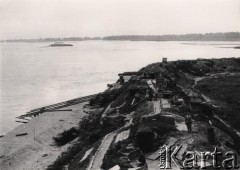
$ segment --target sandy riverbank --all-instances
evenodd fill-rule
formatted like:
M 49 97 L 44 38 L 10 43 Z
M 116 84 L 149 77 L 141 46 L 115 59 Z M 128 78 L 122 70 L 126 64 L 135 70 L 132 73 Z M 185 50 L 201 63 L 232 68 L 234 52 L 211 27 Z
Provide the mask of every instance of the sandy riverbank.
M 39 116 L 32 119 L 29 123 L 20 125 L 12 131 L 8 133 L 2 138 L 0 138 L 0 170 L 15 170 L 44 169 L 56 159 L 60 154 L 62 152 L 68 148 L 72 144 L 68 144 L 62 147 L 57 147 L 53 145 L 53 137 L 57 135 L 57 134 L 74 126 L 77 126 L 81 118 L 87 114 L 84 111 L 84 106 L 86 102 L 71 106 L 65 108 L 72 109 L 72 111 L 47 112 Z M 16 135 L 21 133 L 29 133 L 25 136 L 20 136 L 16 137 Z

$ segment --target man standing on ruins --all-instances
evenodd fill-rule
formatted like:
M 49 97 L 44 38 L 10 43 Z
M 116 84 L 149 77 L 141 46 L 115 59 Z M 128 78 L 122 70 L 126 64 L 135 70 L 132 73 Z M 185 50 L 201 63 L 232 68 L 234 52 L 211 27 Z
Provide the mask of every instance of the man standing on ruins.
M 192 117 L 190 113 L 188 111 L 185 117 L 185 123 L 187 127 L 188 131 L 188 132 L 192 132 Z

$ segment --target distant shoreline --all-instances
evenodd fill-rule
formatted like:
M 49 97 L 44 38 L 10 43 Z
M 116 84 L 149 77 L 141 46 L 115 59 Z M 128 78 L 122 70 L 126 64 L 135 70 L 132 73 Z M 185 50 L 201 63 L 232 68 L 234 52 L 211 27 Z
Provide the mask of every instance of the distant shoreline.
M 191 45 L 240 45 L 240 44 L 212 44 L 206 43 L 206 44 L 192 43 L 182 43 L 180 44 Z M 218 47 L 221 48 L 233 48 L 231 47 Z M 217 41 L 216 40 L 216 42 L 217 42 Z
M 93 41 L 121 41 L 138 42 L 201 42 L 199 43 L 204 42 L 240 42 L 240 40 L 160 40 L 162 41 L 158 40 L 105 40 L 101 39 L 103 40 L 63 40 L 63 42 L 76 42 Z M 0 44 L 13 43 L 51 43 L 56 41 L 0 41 Z M 204 44 L 190 43 L 182 43 L 180 44 L 187 45 L 230 45 L 228 44 L 214 44 L 208 43 Z M 232 45 L 237 45 L 237 47 L 218 47 L 221 48 L 232 48 L 239 49 L 237 48 L 240 44 L 229 44 Z
M 64 42 L 74 42 L 91 41 L 125 41 L 142 42 L 149 42 L 147 41 L 152 42 L 240 42 L 240 40 L 102 40 L 104 39 L 100 40 L 96 40 L 92 39 L 94 40 L 61 40 Z M 0 41 L 0 43 L 16 43 L 20 42 L 21 44 L 21 42 L 30 43 L 47 43 L 56 42 L 54 41 Z M 191 45 L 217 45 L 215 44 L 204 44 L 188 43 L 182 43 L 180 44 Z M 228 44 L 216 44 L 219 45 L 230 45 Z M 233 45 L 240 45 L 240 44 L 230 44 Z
M 113 40 L 124 41 L 240 41 L 240 32 L 226 32 L 224 33 L 214 33 L 196 34 L 192 34 L 172 35 L 116 35 L 112 36 L 96 37 L 75 37 L 55 38 L 43 38 L 27 39 L 21 38 L 23 39 L 11 39 L 1 40 L 0 42 L 43 42 L 64 41 L 79 41 L 100 40 L 110 40 L 115 41 Z

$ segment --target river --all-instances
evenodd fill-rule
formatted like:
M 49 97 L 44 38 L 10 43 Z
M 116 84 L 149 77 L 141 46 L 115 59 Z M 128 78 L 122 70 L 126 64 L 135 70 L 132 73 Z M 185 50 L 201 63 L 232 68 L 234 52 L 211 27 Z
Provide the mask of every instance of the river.
M 29 110 L 43 106 L 52 104 L 70 99 L 100 92 L 106 89 L 108 83 L 112 83 L 116 81 L 118 77 L 118 73 L 126 71 L 136 71 L 150 63 L 162 61 L 162 57 L 167 57 L 169 61 L 181 59 L 216 58 L 240 57 L 240 50 L 231 48 L 221 48 L 224 47 L 230 47 L 239 46 L 240 42 L 174 42 L 130 41 L 102 41 L 91 41 L 69 42 L 75 46 L 71 47 L 46 47 L 51 43 L 14 43 L 0 44 L 1 79 L 0 82 L 1 89 L 0 94 L 0 135 L 8 132 L 18 125 L 15 121 L 15 117 L 25 113 Z

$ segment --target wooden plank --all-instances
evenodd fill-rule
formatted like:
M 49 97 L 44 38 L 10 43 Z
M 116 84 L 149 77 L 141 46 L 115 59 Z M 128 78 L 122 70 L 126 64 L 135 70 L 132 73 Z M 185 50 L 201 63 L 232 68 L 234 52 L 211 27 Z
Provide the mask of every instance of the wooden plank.
M 73 99 L 67 101 L 54 104 L 39 108 L 31 110 L 25 114 L 17 117 L 15 118 L 20 118 L 36 116 L 41 113 L 57 109 L 68 106 L 75 104 L 76 104 L 87 101 L 94 97 L 98 95 L 100 93 L 96 94 L 95 94 L 87 96 L 77 98 Z M 44 111 L 41 110 L 44 108 Z
M 29 122 L 21 121 L 16 121 L 14 122 L 21 123 L 25 123 L 25 124 Z
M 64 111 L 72 111 L 72 109 L 63 109 L 61 110 L 50 110 L 47 112 L 51 112 Z
M 28 134 L 29 133 L 19 133 L 21 134 L 16 134 L 16 136 L 24 136 Z

